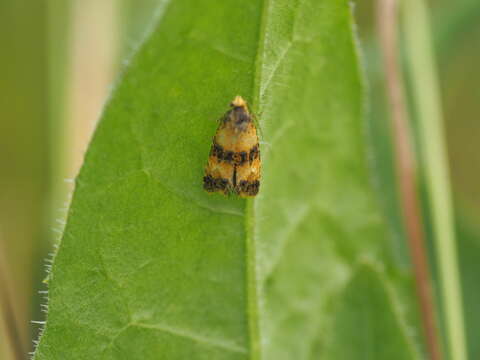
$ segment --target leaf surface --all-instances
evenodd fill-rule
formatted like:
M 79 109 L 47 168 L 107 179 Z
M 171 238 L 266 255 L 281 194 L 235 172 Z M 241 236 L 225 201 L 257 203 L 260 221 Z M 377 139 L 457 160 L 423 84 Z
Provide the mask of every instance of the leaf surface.
M 368 359 L 413 359 L 419 356 L 419 346 L 414 339 L 418 324 L 413 299 L 410 271 L 396 257 L 392 237 L 378 208 L 376 195 L 371 185 L 364 135 L 364 97 L 348 2 L 332 0 L 209 1 L 205 0 L 165 1 L 156 28 L 132 60 L 106 108 L 79 175 L 66 229 L 50 278 L 50 296 L 48 322 L 35 359 L 280 359 L 349 358 L 339 348 L 347 345 L 364 357 L 365 346 L 376 349 Z M 258 116 L 262 139 L 262 182 L 259 196 L 252 200 L 206 194 L 202 188 L 203 170 L 218 120 L 236 94 L 245 97 Z M 373 333 L 368 344 L 351 339 L 356 330 Z

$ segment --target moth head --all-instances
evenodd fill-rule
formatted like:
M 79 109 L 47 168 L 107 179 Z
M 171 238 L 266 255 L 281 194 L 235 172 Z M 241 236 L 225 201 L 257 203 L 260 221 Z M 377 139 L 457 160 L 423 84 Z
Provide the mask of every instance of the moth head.
M 230 105 L 234 108 L 238 107 L 242 107 L 246 109 L 247 108 L 247 104 L 245 100 L 240 96 L 236 96 L 233 101 L 232 101 Z
M 230 105 L 234 108 L 230 111 L 230 117 L 229 115 L 230 120 L 236 131 L 243 131 L 247 128 L 247 124 L 251 121 L 251 117 L 249 113 L 246 101 L 240 96 L 236 96 Z

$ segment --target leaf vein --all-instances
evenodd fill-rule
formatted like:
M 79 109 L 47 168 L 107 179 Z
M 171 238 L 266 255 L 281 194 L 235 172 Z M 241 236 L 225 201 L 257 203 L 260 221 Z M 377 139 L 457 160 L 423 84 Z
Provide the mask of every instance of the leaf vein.
M 268 76 L 261 87 L 260 94 L 260 96 L 261 100 L 264 96 L 265 91 L 267 90 L 274 76 L 278 70 L 281 64 L 284 60 L 285 59 L 287 54 L 291 48 L 293 43 L 292 41 L 289 41 L 281 53 L 277 60 L 272 67 L 268 75 Z
M 247 353 L 247 349 L 239 345 L 225 339 L 213 338 L 208 337 L 196 334 L 190 331 L 162 324 L 131 323 L 130 326 L 134 326 L 136 327 L 155 330 L 167 333 L 176 336 L 184 338 L 202 344 L 236 353 Z
M 275 270 L 281 262 L 282 258 L 286 252 L 287 246 L 291 238 L 291 236 L 298 228 L 307 217 L 311 213 L 312 209 L 308 204 L 299 210 L 298 214 L 290 223 L 286 224 L 285 228 L 282 232 L 282 236 L 279 240 L 279 249 L 276 256 L 272 256 L 273 260 L 270 265 L 269 269 L 265 270 L 265 279 L 272 275 Z

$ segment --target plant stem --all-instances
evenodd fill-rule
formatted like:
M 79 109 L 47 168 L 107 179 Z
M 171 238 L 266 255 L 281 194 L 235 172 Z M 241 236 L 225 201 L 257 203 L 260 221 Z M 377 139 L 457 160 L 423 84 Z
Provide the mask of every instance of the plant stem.
M 450 358 L 454 360 L 467 360 L 466 342 L 465 338 L 461 287 L 458 267 L 452 203 L 450 188 L 448 162 L 442 122 L 443 117 L 440 102 L 439 89 L 435 73 L 436 66 L 433 55 L 432 42 L 428 12 L 423 0 L 404 0 L 403 5 L 405 43 L 407 54 L 407 65 L 410 69 L 413 92 L 414 104 L 420 127 L 420 139 L 422 146 L 422 152 L 430 206 L 435 236 L 435 247 L 445 316 L 447 340 Z
M 403 77 L 398 62 L 398 46 L 397 37 L 398 23 L 397 4 L 395 0 L 379 0 L 377 11 L 378 32 L 380 39 L 386 78 L 387 94 L 389 101 L 395 149 L 396 169 L 403 216 L 412 262 L 414 268 L 416 289 L 420 308 L 423 330 L 427 345 L 429 355 L 432 360 L 438 360 L 442 358 L 439 343 L 435 318 L 435 310 L 430 283 L 430 276 L 425 247 L 425 238 L 422 224 L 418 193 L 416 185 L 416 166 L 412 148 L 411 132 L 409 127 L 408 114 L 404 97 Z

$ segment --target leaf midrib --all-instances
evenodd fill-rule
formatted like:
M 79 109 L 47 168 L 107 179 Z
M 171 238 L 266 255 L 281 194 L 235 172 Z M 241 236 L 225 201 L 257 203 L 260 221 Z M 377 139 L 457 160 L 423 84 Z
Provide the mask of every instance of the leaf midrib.
M 259 310 L 259 295 L 256 252 L 255 225 L 255 199 L 248 199 L 246 203 L 246 233 L 247 289 L 247 300 L 248 334 L 250 350 L 250 360 L 259 360 L 262 358 Z M 262 72 L 264 61 L 265 33 L 270 0 L 262 0 L 262 12 L 260 20 L 257 51 L 254 66 L 254 74 L 252 94 L 252 110 L 256 113 L 260 113 L 260 107 Z

